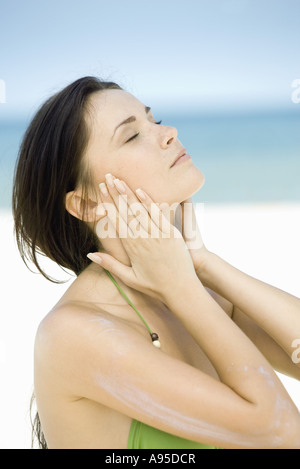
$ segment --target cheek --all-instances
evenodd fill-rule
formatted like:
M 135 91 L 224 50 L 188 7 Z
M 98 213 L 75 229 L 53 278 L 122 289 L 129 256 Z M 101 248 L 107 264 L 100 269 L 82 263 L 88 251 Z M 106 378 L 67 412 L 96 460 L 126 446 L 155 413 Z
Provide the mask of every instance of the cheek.
M 147 156 L 148 155 L 143 154 L 136 158 L 131 157 L 126 160 L 126 165 L 125 163 L 119 164 L 116 169 L 117 177 L 124 180 L 132 190 L 136 190 L 137 188 L 141 188 L 148 192 L 149 192 L 150 188 L 157 187 L 162 183 L 163 175 L 162 165 L 154 159 Z

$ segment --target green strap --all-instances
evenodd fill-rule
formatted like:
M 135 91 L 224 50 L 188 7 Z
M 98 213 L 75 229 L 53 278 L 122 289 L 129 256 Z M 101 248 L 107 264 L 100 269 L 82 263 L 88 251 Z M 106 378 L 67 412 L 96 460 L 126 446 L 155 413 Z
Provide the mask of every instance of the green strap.
M 149 326 L 137 309 L 135 307 L 131 301 L 124 292 L 113 277 L 108 270 L 104 269 L 104 270 L 109 277 L 112 281 L 123 296 L 128 303 L 134 310 L 140 318 L 146 327 L 150 334 L 151 336 L 152 332 Z

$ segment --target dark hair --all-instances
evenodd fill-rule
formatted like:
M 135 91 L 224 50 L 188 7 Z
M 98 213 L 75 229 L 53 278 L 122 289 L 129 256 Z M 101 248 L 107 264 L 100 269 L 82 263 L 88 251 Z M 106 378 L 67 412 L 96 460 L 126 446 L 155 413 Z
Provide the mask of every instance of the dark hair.
M 60 283 L 52 278 L 41 267 L 38 258 L 38 254 L 48 257 L 64 269 L 68 269 L 78 275 L 85 269 L 90 262 L 85 254 L 101 249 L 99 240 L 87 223 L 76 218 L 67 211 L 65 205 L 65 194 L 81 186 L 85 198 L 92 187 L 92 179 L 87 164 L 83 162 L 83 155 L 89 139 L 89 132 L 86 117 L 90 96 L 94 93 L 109 89 L 122 89 L 116 83 L 102 81 L 94 77 L 84 77 L 74 82 L 46 101 L 36 114 L 26 132 L 21 145 L 14 176 L 12 208 L 14 219 L 14 230 L 20 255 L 28 268 L 28 261 L 33 263 L 44 277 L 53 282 Z M 48 448 L 42 431 L 38 413 L 33 420 L 33 433 L 38 439 L 40 448 Z
M 99 240 L 87 224 L 71 215 L 65 208 L 65 195 L 80 185 L 86 195 L 92 180 L 87 166 L 82 157 L 89 139 L 89 131 L 85 118 L 90 94 L 108 89 L 121 89 L 116 83 L 101 81 L 93 77 L 84 77 L 71 84 L 48 100 L 39 110 L 26 131 L 20 150 L 14 176 L 13 195 L 12 203 L 14 219 L 15 234 L 19 251 L 23 260 L 28 267 L 28 261 L 32 262 L 48 280 L 58 282 L 45 273 L 39 263 L 37 254 L 41 254 L 50 258 L 60 266 L 68 269 L 79 275 L 89 263 L 85 253 L 99 249 Z

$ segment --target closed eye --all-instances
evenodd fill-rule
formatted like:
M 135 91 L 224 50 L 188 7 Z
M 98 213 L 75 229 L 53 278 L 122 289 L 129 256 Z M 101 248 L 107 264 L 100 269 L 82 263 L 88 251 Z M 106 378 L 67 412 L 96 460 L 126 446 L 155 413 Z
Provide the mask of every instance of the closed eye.
M 138 133 L 134 135 L 128 139 L 125 143 L 128 143 L 132 141 L 139 136 L 139 133 Z M 157 121 L 159 122 L 153 122 L 158 125 L 159 125 L 163 122 L 161 121 Z
M 127 143 L 133 140 L 137 137 L 138 137 L 139 133 L 136 134 L 127 140 L 125 143 Z

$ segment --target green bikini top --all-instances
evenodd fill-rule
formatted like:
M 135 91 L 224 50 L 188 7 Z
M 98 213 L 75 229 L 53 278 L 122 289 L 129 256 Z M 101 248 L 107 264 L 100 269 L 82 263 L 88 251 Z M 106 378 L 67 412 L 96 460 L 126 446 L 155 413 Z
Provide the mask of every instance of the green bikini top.
M 127 449 L 217 449 L 216 447 L 191 441 L 171 434 L 145 424 L 136 420 L 132 420 L 127 445 Z M 104 269 L 107 274 L 131 307 L 132 307 L 144 323 L 148 330 L 152 339 L 153 343 L 156 347 L 160 347 L 157 334 L 153 333 L 146 322 L 123 291 L 116 281 L 108 271 Z
M 215 447 L 188 440 L 165 432 L 153 427 L 147 425 L 139 421 L 133 420 L 131 425 L 127 445 L 127 449 L 218 449 Z

